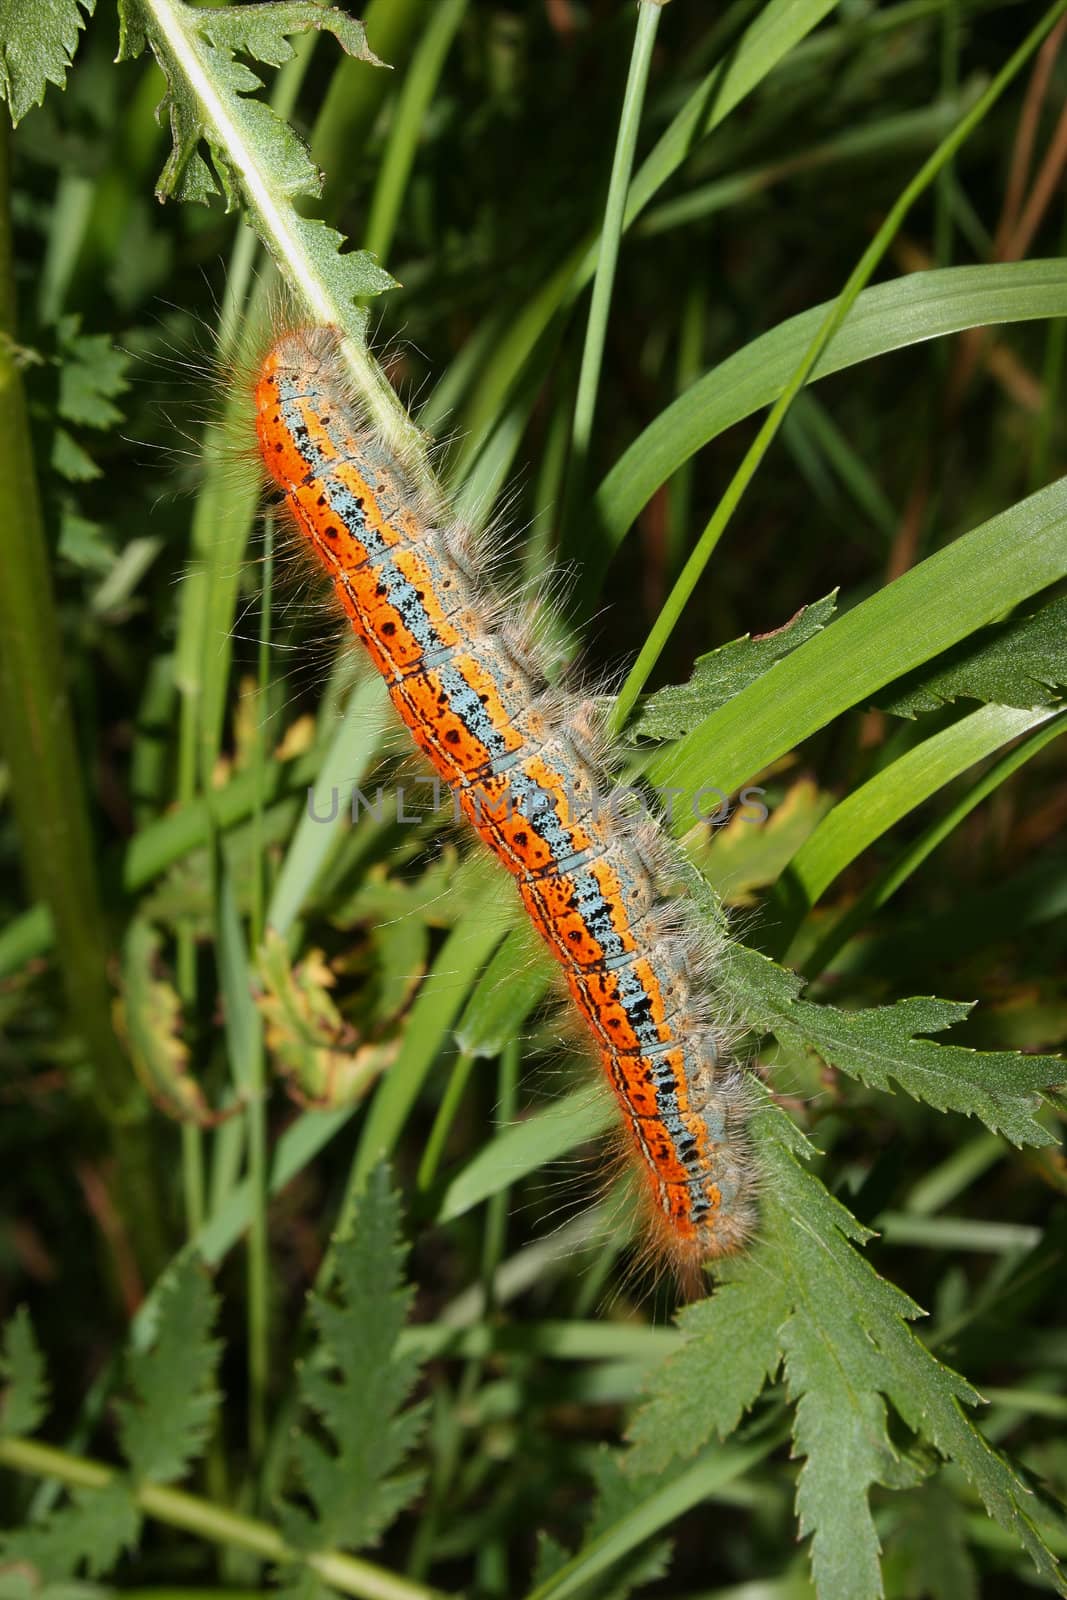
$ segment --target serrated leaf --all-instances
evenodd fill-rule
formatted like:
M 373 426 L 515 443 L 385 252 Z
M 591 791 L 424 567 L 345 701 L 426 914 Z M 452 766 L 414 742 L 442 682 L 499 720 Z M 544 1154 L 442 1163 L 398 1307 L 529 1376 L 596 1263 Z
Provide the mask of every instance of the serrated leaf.
M 822 630 L 830 620 L 836 607 L 837 591 L 803 608 L 781 628 L 763 635 L 745 635 L 697 659 L 692 676 L 687 683 L 669 687 L 649 696 L 628 732 L 638 736 L 657 739 L 679 739 L 692 730 L 702 719 L 763 675 L 790 652 Z
M 179 1479 L 207 1443 L 220 1396 L 214 1384 L 221 1345 L 210 1337 L 217 1312 L 217 1300 L 206 1271 L 195 1255 L 185 1254 L 164 1276 L 155 1299 L 156 1325 L 153 1341 L 147 1349 L 133 1349 L 128 1358 L 128 1372 L 133 1396 L 117 1403 L 122 1448 L 135 1479 L 164 1483 Z
M 102 476 L 101 470 L 91 457 L 64 427 L 57 425 L 54 430 L 50 458 L 50 463 L 53 471 L 69 482 L 80 483 L 92 481 Z
M 876 701 L 880 708 L 898 716 L 912 718 L 963 697 L 1028 710 L 1053 703 L 1067 684 L 1067 596 L 1060 596 L 1038 612 L 980 629 L 953 649 L 889 687 Z
M 116 555 L 107 531 L 102 525 L 82 516 L 69 498 L 60 503 L 60 528 L 57 554 L 74 566 L 95 576 L 101 576 L 111 571 L 115 565 Z
M 291 202 L 321 193 L 322 178 L 296 133 L 265 103 L 255 97 L 262 80 L 235 55 L 238 50 L 272 66 L 288 60 L 293 53 L 287 35 L 314 30 L 330 32 L 349 55 L 380 66 L 367 46 L 363 26 L 335 7 L 325 7 L 308 0 L 202 9 L 175 2 L 163 12 L 135 0 L 124 0 L 119 59 L 131 59 L 149 45 L 168 83 L 162 108 L 170 122 L 172 148 L 157 185 L 157 197 L 205 202 L 222 189 L 228 211 L 242 202 L 253 226 L 283 271 L 303 288 L 314 279 L 316 297 L 323 292 L 344 315 L 332 316 L 319 306 L 322 321 L 342 321 L 352 333 L 366 320 L 353 310 L 353 302 L 396 285 L 365 250 L 341 254 L 344 238 L 324 223 L 300 216 Z
M 283 1505 L 283 1530 L 289 1545 L 306 1552 L 341 1543 L 356 1550 L 376 1540 L 418 1491 L 422 1475 L 399 1470 L 421 1435 L 427 1414 L 424 1404 L 402 1409 L 418 1379 L 418 1358 L 397 1354 L 397 1343 L 410 1309 L 412 1293 L 400 1276 L 406 1252 L 399 1235 L 399 1203 L 381 1166 L 372 1173 L 345 1234 L 336 1244 L 336 1296 L 313 1295 L 310 1308 L 318 1345 L 301 1370 L 299 1386 L 303 1404 L 318 1418 L 320 1432 L 304 1427 L 297 1437 L 293 1455 L 302 1489 L 313 1510 L 293 1504 Z
M 122 420 L 122 412 L 110 402 L 129 388 L 125 375 L 129 357 L 114 346 L 106 335 L 83 335 L 79 330 L 79 318 L 64 318 L 59 330 L 60 370 L 58 412 L 66 420 L 75 424 L 101 429 L 113 426 Z
M 284 1569 L 280 1584 L 269 1592 L 280 1600 L 331 1600 L 337 1592 L 326 1585 L 310 1567 L 305 1565 Z
M 822 1327 L 804 1311 L 798 1311 L 779 1332 L 791 1398 L 797 1400 L 794 1433 L 795 1451 L 807 1459 L 798 1479 L 796 1505 L 800 1537 L 812 1534 L 811 1564 L 820 1595 L 881 1595 L 880 1544 L 869 1512 L 868 1493 L 874 1483 L 897 1489 L 913 1486 L 920 1474 L 897 1453 L 888 1436 L 886 1403 L 874 1387 L 857 1387 L 853 1370 Z
M 908 1093 L 942 1111 L 954 1111 L 976 1117 L 1017 1144 L 1048 1145 L 1056 1139 L 1036 1118 L 1042 1092 L 1067 1080 L 1067 1063 L 1055 1056 L 1024 1056 L 1013 1052 L 981 1052 L 960 1045 L 942 1044 L 919 1036 L 942 1031 L 969 1014 L 972 1004 L 921 997 L 906 998 L 891 1005 L 850 1011 L 801 999 L 802 981 L 755 950 L 737 943 L 726 948 L 721 978 L 724 989 L 747 1022 L 772 1033 L 787 1046 L 813 1050 L 821 1059 L 875 1089 L 888 1090 L 894 1081 Z
M 731 1268 L 727 1266 L 714 1296 L 683 1309 L 677 1320 L 685 1343 L 656 1370 L 652 1388 L 652 1403 L 637 1415 L 628 1433 L 633 1445 L 629 1460 L 630 1471 L 646 1474 L 663 1470 L 676 1455 L 693 1455 L 708 1437 L 709 1425 L 722 1438 L 731 1433 L 780 1365 L 781 1355 L 777 1332 L 791 1311 L 789 1286 L 768 1273 L 754 1280 L 746 1274 L 740 1285 L 731 1282 Z M 694 1393 L 703 1397 L 701 1407 L 691 1405 Z
M 292 59 L 295 52 L 287 36 L 312 30 L 330 32 L 349 56 L 379 66 L 384 65 L 368 46 L 364 24 L 350 17 L 341 8 L 324 6 L 317 0 L 270 0 L 264 3 L 219 8 L 201 20 L 201 31 L 216 47 L 245 53 L 265 64 L 277 67 Z
M 730 1293 L 754 1295 L 768 1317 L 790 1307 L 776 1334 L 796 1412 L 794 1435 L 797 1451 L 807 1457 L 798 1485 L 798 1510 L 804 1532 L 812 1534 L 813 1574 L 822 1600 L 874 1600 L 882 1594 L 877 1538 L 867 1501 L 871 1483 L 897 1487 L 914 1483 L 923 1468 L 894 1445 L 886 1423 L 890 1405 L 921 1442 L 957 1464 L 979 1494 L 988 1512 L 1017 1538 L 1046 1580 L 1065 1593 L 1064 1577 L 1036 1529 L 1028 1511 L 1029 1492 L 1004 1459 L 995 1453 L 960 1408 L 979 1399 L 971 1385 L 929 1353 L 907 1324 L 920 1312 L 914 1302 L 876 1274 L 855 1248 L 870 1236 L 804 1165 L 811 1148 L 781 1110 L 768 1104 L 752 1118 L 753 1151 L 764 1182 L 759 1241 L 729 1268 Z M 728 1370 L 738 1350 L 725 1344 L 713 1309 L 687 1312 L 688 1343 L 653 1380 L 651 1399 L 635 1423 L 634 1469 L 664 1468 L 678 1453 L 691 1453 L 717 1430 L 732 1425 L 740 1400 L 753 1398 L 759 1375 L 738 1387 Z M 704 1380 L 688 1388 L 689 1412 L 684 1429 L 678 1427 L 676 1364 L 682 1360 Z M 720 1315 L 724 1323 L 738 1313 L 736 1303 Z
M 142 1519 L 127 1484 L 120 1478 L 116 1478 L 100 1489 L 75 1491 L 70 1501 L 52 1512 L 44 1522 L 0 1533 L 0 1562 L 17 1563 L 30 1569 L 45 1586 L 66 1579 L 83 1569 L 91 1576 L 108 1575 L 123 1552 L 137 1544 Z
M 0 1356 L 0 1436 L 30 1435 L 37 1429 L 47 1412 L 49 1389 L 44 1359 L 36 1340 L 28 1311 L 23 1305 L 5 1325 Z
M 592 1470 L 596 1491 L 592 1515 L 583 1539 L 583 1546 L 587 1546 L 630 1516 L 643 1502 L 648 1492 L 648 1483 L 623 1470 L 621 1452 L 601 1447 L 593 1458 Z M 664 1577 L 669 1567 L 673 1549 L 672 1540 L 660 1539 L 648 1543 L 608 1570 L 582 1592 L 592 1600 L 625 1600 L 635 1589 Z
M 7 102 L 13 125 L 17 125 L 28 110 L 42 102 L 49 82 L 63 88 L 86 22 L 83 10 L 91 17 L 95 9 L 94 0 L 0 0 L 0 97 Z

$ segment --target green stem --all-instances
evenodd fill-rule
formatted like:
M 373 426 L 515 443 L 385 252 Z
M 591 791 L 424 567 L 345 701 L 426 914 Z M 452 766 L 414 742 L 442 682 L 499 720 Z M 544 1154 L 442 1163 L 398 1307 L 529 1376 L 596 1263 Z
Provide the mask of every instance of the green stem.
M 487 1320 L 494 1312 L 496 1275 L 505 1252 L 510 1194 L 510 1185 L 505 1185 L 490 1197 L 487 1207 L 482 1256 L 482 1278 Z M 513 1038 L 505 1046 L 500 1056 L 498 1080 L 498 1094 L 495 1121 L 498 1131 L 514 1124 L 517 1112 L 517 1094 L 521 1053 L 519 1040 Z
M 269 1175 L 266 1080 L 262 1026 L 255 1027 L 247 1064 L 248 1084 L 247 1126 L 252 1214 L 247 1256 L 248 1318 L 249 1446 L 252 1463 L 260 1461 L 266 1443 L 270 1339 L 268 1205 Z M 264 933 L 265 901 L 263 846 L 263 791 L 268 761 L 266 730 L 271 674 L 271 630 L 274 547 L 274 518 L 270 514 L 265 520 L 258 658 L 259 726 L 257 732 L 256 765 L 260 783 L 254 815 L 255 844 L 251 940 L 253 951 L 258 948 Z
M 343 330 L 342 355 L 370 417 L 397 456 L 420 478 L 430 478 L 425 442 L 367 348 L 352 307 L 333 282 L 323 275 L 302 227 L 300 215 L 277 175 L 264 167 L 244 125 L 236 120 L 218 83 L 200 37 L 194 10 L 178 0 L 141 0 L 161 49 L 166 53 L 169 68 L 196 101 L 204 121 L 226 151 L 227 161 L 240 187 L 246 209 L 260 237 L 314 322 Z
M 1057 0 L 981 96 L 918 171 L 895 202 L 828 313 L 739 466 L 658 617 L 618 697 L 612 720 L 613 732 L 621 730 L 680 617 L 725 529 L 772 443 L 796 394 L 800 391 L 891 244 L 910 209 L 973 132 L 1067 8 L 1067 0 Z
M 183 1123 L 181 1129 L 182 1171 L 186 1231 L 188 1240 L 194 1238 L 202 1227 L 205 1219 L 203 1141 L 201 1129 L 192 1123 Z
M 147 1482 L 132 1487 L 133 1500 L 146 1515 L 170 1526 L 190 1532 L 211 1543 L 241 1549 L 280 1565 L 303 1562 L 327 1584 L 360 1600 L 442 1600 L 440 1593 L 338 1550 L 325 1550 L 305 1555 L 289 1547 L 275 1527 L 170 1487 Z M 27 1438 L 0 1439 L 0 1464 L 30 1475 L 53 1477 L 71 1488 L 103 1489 L 120 1474 L 100 1461 L 77 1456 Z
M 460 1106 L 475 1057 L 464 1051 L 457 1056 L 450 1077 L 433 1123 L 417 1173 L 416 1186 L 420 1193 L 428 1191 L 434 1183 L 445 1144 Z
M 96 879 L 91 827 L 67 690 L 64 656 L 32 451 L 27 408 L 18 357 L 13 243 L 9 199 L 9 127 L 0 117 L 0 524 L 4 529 L 4 553 L 0 568 L 0 717 L 16 821 L 32 890 L 48 908 L 55 933 L 59 967 L 72 1017 L 88 1051 L 96 1103 L 111 1129 L 118 1160 L 122 1215 L 143 1270 L 152 1275 L 165 1258 L 165 1239 L 150 1143 L 147 1103 L 113 1032 L 107 963 L 110 945 Z
M 625 226 L 626 204 L 654 42 L 664 0 L 640 0 L 630 65 L 619 124 L 600 240 L 572 424 L 569 502 L 572 506 L 580 495 L 588 457 L 621 236 Z

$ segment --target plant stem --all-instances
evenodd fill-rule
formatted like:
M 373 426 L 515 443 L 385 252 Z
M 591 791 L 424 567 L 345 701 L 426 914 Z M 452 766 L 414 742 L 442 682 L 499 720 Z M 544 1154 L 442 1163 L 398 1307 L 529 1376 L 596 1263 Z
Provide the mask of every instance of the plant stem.
M 617 699 L 611 727 L 617 733 L 624 725 L 731 518 L 772 443 L 796 394 L 800 391 L 891 244 L 910 209 L 973 132 L 1067 8 L 1067 0 L 1057 0 L 979 98 L 927 160 L 899 196 L 857 264 L 739 466 L 658 617 Z
M 609 315 L 635 152 L 654 42 L 664 0 L 640 0 L 634 41 L 616 141 L 603 222 L 598 245 L 597 260 L 571 430 L 571 459 L 568 490 L 568 506 L 573 509 L 580 498 L 585 478 Z
M 318 1551 L 305 1555 L 289 1547 L 274 1526 L 213 1504 L 181 1490 L 149 1482 L 130 1486 L 133 1500 L 145 1514 L 168 1525 L 188 1531 L 211 1543 L 243 1549 L 279 1565 L 303 1562 L 327 1584 L 360 1600 L 442 1600 L 440 1592 L 396 1575 L 383 1568 L 337 1550 Z M 102 1489 L 120 1475 L 114 1468 L 90 1458 L 80 1457 L 30 1439 L 10 1438 L 0 1440 L 0 1463 L 18 1472 L 55 1478 L 71 1488 Z
M 371 417 L 393 450 L 417 477 L 429 477 L 425 443 L 366 346 L 354 312 L 332 283 L 323 278 L 300 225 L 300 215 L 276 174 L 265 168 L 245 129 L 234 117 L 203 49 L 194 10 L 177 0 L 141 0 L 160 46 L 165 51 L 171 69 L 198 105 L 202 117 L 222 145 L 240 187 L 246 210 L 260 237 L 310 316 L 318 323 L 337 326 L 344 332 L 342 355 Z
M 165 1239 L 151 1154 L 147 1101 L 113 1033 L 107 963 L 110 946 L 96 880 L 90 822 L 67 690 L 62 641 L 53 591 L 16 340 L 16 306 L 9 190 L 9 127 L 0 117 L 0 523 L 4 528 L 4 556 L 0 566 L 0 718 L 15 815 L 32 890 L 48 908 L 55 933 L 58 962 L 73 1019 L 86 1045 L 98 1107 L 110 1127 L 119 1165 L 122 1213 L 142 1269 L 151 1276 L 165 1258 Z
M 247 1127 L 252 1214 L 247 1257 L 248 1314 L 249 1449 L 253 1464 L 260 1460 L 267 1436 L 266 1412 L 269 1383 L 270 1314 L 269 1293 L 269 1247 L 267 1217 L 269 1172 L 268 1165 L 267 1093 L 262 1029 L 258 1017 L 247 1062 L 248 1084 Z M 266 728 L 271 674 L 271 610 L 274 551 L 274 517 L 270 514 L 265 520 L 258 660 L 258 690 L 259 724 L 257 732 L 256 765 L 261 781 L 254 816 L 255 835 L 253 896 L 250 943 L 254 952 L 263 938 L 265 909 L 263 842 L 263 790 L 267 764 Z

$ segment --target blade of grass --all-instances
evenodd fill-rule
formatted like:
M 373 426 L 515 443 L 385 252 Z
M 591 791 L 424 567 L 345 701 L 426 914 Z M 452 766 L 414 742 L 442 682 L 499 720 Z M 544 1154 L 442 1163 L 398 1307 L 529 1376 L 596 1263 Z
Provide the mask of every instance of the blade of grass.
M 449 1183 L 436 1214 L 438 1223 L 453 1220 L 533 1171 L 573 1149 L 577 1144 L 596 1137 L 614 1124 L 616 1113 L 611 1098 L 587 1086 L 575 1091 L 499 1133 Z
M 837 0 L 769 0 L 736 43 L 696 87 L 636 173 L 627 196 L 623 225 L 626 229 L 699 142 L 715 129 L 833 8 Z M 459 457 L 459 471 L 480 452 L 484 433 L 493 426 L 530 355 L 541 346 L 547 328 L 559 310 L 572 302 L 595 272 L 598 256 L 597 237 L 590 237 L 571 252 L 532 299 L 514 316 L 466 411 L 462 426 L 468 440 Z
M 1031 726 L 1037 729 L 1031 737 L 1006 754 L 941 818 L 932 823 L 919 838 L 908 845 L 876 878 L 844 916 L 835 923 L 804 964 L 804 972 L 811 977 L 822 972 L 845 943 L 896 891 L 973 810 L 1000 787 L 1010 776 L 1067 728 L 1067 718 L 1050 713 L 1036 714 Z
M 973 765 L 1054 715 L 1050 708 L 1028 711 L 988 704 L 913 747 L 839 802 L 807 839 L 788 866 L 778 886 L 775 911 L 793 925 L 782 930 L 786 945 L 796 927 L 845 868 L 908 814 Z
M 426 1078 L 475 979 L 502 936 L 514 909 L 498 892 L 499 882 L 494 875 L 451 931 L 421 989 L 409 1016 L 400 1054 L 378 1086 L 362 1132 L 350 1183 L 350 1194 L 357 1194 L 370 1171 L 391 1152 Z
M 704 720 L 685 737 L 649 762 L 648 777 L 658 788 L 691 797 L 701 784 L 713 783 L 729 794 L 842 712 L 891 681 L 1067 574 L 1067 482 L 1064 478 L 956 540 L 841 617 Z M 692 820 L 688 803 L 675 809 L 675 826 L 682 832 Z
M 238 826 L 252 814 L 257 802 L 258 774 L 252 770 L 236 774 L 225 786 L 166 814 L 142 829 L 129 843 L 117 874 L 123 888 L 130 893 L 144 887 L 188 853 L 207 844 L 214 827 L 221 832 Z M 44 904 L 37 904 L 0 933 L 0 979 L 50 949 L 55 935 L 50 916 Z M 271 762 L 265 781 L 264 804 L 278 802 L 301 795 L 314 781 L 324 757 L 321 744 L 290 760 Z
M 617 134 L 604 215 L 597 247 L 597 258 L 572 422 L 570 467 L 566 489 L 569 521 L 583 491 L 609 315 L 634 158 L 651 61 L 663 0 L 639 0 L 636 26 Z
M 345 715 L 322 761 L 314 786 L 316 794 L 338 792 L 337 819 L 326 823 L 315 808 L 305 807 L 276 881 L 267 912 L 267 923 L 280 933 L 288 933 L 318 874 L 345 837 L 343 822 L 349 811 L 349 798 L 354 788 L 360 783 L 373 758 L 388 718 L 388 702 L 380 678 L 363 676 L 351 696 Z
M 790 319 L 757 338 L 713 368 L 666 409 L 631 443 L 596 491 L 594 508 L 607 553 L 616 549 L 653 495 L 704 445 L 778 396 L 830 308 L 826 303 Z M 917 272 L 868 288 L 859 296 L 848 319 L 809 375 L 812 382 L 883 354 L 972 327 L 1067 316 L 1067 264 L 1059 259 Z M 594 566 L 585 583 L 585 591 L 593 594 L 602 573 Z
M 590 1581 L 696 1505 L 744 1475 L 780 1445 L 789 1432 L 779 1427 L 755 1442 L 717 1446 L 706 1451 L 695 1463 L 663 1485 L 657 1478 L 646 1499 L 584 1547 L 544 1583 L 531 1592 L 526 1600 L 561 1600 L 582 1590 Z
M 612 714 L 613 730 L 620 731 L 672 633 L 717 544 L 772 443 L 794 396 L 799 392 L 885 254 L 911 208 L 994 105 L 1067 8 L 1067 0 L 1056 0 L 974 105 L 920 169 L 895 202 L 811 342 L 739 466 L 660 613 L 621 690 Z

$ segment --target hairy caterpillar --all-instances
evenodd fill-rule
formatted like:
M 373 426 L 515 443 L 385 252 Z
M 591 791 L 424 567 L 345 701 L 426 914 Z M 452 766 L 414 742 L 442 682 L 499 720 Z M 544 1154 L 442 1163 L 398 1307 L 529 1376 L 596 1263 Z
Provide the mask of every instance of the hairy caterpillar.
M 706 968 L 715 960 L 709 938 L 661 888 L 669 881 L 673 848 L 652 822 L 598 803 L 605 790 L 595 720 L 588 705 L 548 685 L 497 595 L 481 581 L 463 533 L 411 486 L 362 417 L 344 382 L 335 330 L 298 328 L 275 340 L 255 379 L 255 417 L 259 453 L 294 522 L 328 576 L 353 629 L 386 681 L 393 705 L 439 776 L 454 789 L 463 814 L 511 874 L 534 925 L 557 958 L 623 1115 L 640 1172 L 654 1240 L 683 1276 L 692 1279 L 700 1261 L 736 1250 L 754 1222 L 751 1164 L 744 1141 L 746 1094 L 743 1076 L 726 1061 L 724 1029 L 713 1021 Z

